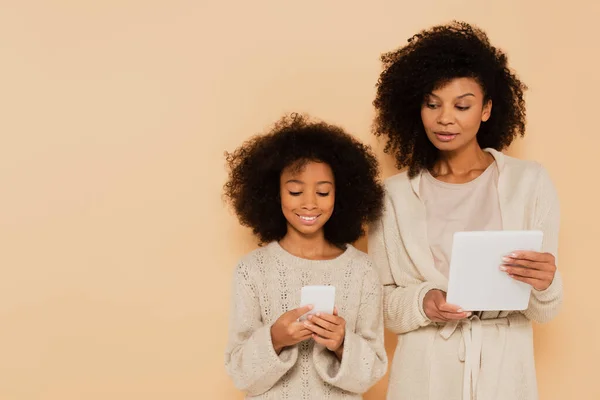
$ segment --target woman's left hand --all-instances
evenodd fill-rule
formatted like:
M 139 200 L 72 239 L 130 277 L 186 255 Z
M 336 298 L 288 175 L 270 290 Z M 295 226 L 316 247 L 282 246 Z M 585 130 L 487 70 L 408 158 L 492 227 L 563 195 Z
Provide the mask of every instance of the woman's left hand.
M 538 291 L 546 290 L 551 284 L 554 278 L 557 268 L 555 264 L 555 257 L 549 253 L 542 253 L 530 251 L 517 251 L 503 258 L 504 264 L 499 268 L 514 279 L 529 284 Z
M 334 310 L 333 315 L 321 313 L 308 316 L 308 321 L 305 321 L 306 328 L 312 331 L 314 340 L 336 354 L 337 358 L 341 360 L 343 352 L 343 346 L 345 335 L 345 327 L 346 323 L 344 319 L 338 315 L 337 306 Z

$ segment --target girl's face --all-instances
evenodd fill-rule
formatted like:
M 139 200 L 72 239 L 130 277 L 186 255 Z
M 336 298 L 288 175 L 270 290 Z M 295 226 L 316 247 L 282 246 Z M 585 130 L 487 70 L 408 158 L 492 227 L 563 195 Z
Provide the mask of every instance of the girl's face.
M 323 227 L 332 215 L 335 201 L 335 185 L 333 172 L 328 164 L 312 161 L 305 164 L 302 168 L 298 169 L 296 165 L 289 166 L 283 170 L 280 179 L 280 194 L 282 211 L 287 221 L 288 233 L 293 230 L 305 236 L 314 236 L 323 234 Z
M 491 101 L 484 102 L 484 93 L 478 82 L 472 78 L 457 78 L 450 81 L 442 87 L 427 95 L 421 108 L 421 116 L 424 128 L 428 138 L 437 149 L 443 152 L 454 152 L 477 144 L 476 135 L 479 130 L 481 123 L 487 121 L 491 114 Z

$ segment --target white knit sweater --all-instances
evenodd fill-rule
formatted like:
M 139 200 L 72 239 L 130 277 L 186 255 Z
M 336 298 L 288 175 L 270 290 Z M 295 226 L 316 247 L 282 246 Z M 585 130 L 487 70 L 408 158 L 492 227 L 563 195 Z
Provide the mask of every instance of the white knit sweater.
M 285 399 L 357 399 L 385 374 L 387 367 L 387 358 L 384 346 L 382 299 L 381 285 L 368 256 L 349 245 L 343 254 L 332 260 L 308 260 L 294 256 L 287 252 L 277 243 L 273 242 L 248 254 L 238 264 L 233 274 L 232 302 L 228 345 L 226 352 L 226 368 L 236 387 L 247 393 L 247 398 L 280 400 Z M 346 320 L 346 333 L 341 363 L 333 353 L 310 339 L 292 347 L 286 348 L 277 355 L 273 348 L 270 332 L 271 326 L 281 314 L 299 306 L 301 288 L 306 285 L 332 285 L 336 287 L 336 303 L 340 316 Z
M 435 268 L 427 237 L 425 206 L 419 196 L 419 176 L 410 180 L 405 172 L 389 178 L 386 182 L 386 208 L 383 218 L 370 230 L 369 251 L 379 272 L 384 289 L 384 315 L 387 328 L 400 335 L 390 374 L 388 393 L 388 400 L 448 400 L 472 399 L 487 400 L 537 400 L 537 394 L 531 321 L 543 323 L 552 319 L 557 313 L 562 301 L 562 280 L 558 271 L 549 289 L 542 291 L 533 290 L 528 309 L 522 312 L 483 312 L 480 318 L 475 316 L 458 323 L 434 324 L 426 317 L 422 305 L 425 294 L 432 289 L 447 290 L 447 278 Z M 558 255 L 559 205 L 555 189 L 545 169 L 536 163 L 512 158 L 490 149 L 485 149 L 495 157 L 499 170 L 498 191 L 503 230 L 531 229 L 544 231 L 543 251 Z

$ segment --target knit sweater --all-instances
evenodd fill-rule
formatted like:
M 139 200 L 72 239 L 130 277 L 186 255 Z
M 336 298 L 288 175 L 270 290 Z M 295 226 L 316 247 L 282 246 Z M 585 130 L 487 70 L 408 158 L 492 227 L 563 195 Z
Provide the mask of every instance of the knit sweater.
M 276 241 L 243 257 L 235 269 L 233 279 L 229 337 L 226 353 L 226 370 L 233 379 L 235 386 L 246 393 L 246 398 L 279 400 L 284 399 L 357 399 L 384 375 L 387 369 L 387 358 L 384 346 L 384 340 L 381 284 L 368 256 L 349 244 L 344 253 L 332 260 L 310 260 L 297 257 L 287 252 Z M 279 355 L 274 351 L 270 332 L 272 324 L 284 313 L 299 306 L 301 289 L 305 285 L 333 285 L 336 289 L 336 304 L 339 314 L 347 322 L 341 363 L 335 354 L 311 339 L 283 349 Z
M 525 311 L 486 312 L 461 321 L 445 324 L 431 322 L 423 312 L 423 300 L 426 293 L 433 289 L 447 290 L 448 279 L 435 267 L 427 236 L 426 209 L 419 195 L 420 175 L 410 180 L 405 172 L 386 179 L 386 207 L 383 218 L 370 229 L 369 251 L 379 272 L 384 289 L 384 315 L 386 327 L 400 336 L 390 373 L 388 399 L 435 400 L 441 399 L 520 400 L 538 399 L 533 352 L 532 321 L 541 323 L 549 321 L 557 314 L 562 301 L 562 281 L 558 270 L 551 285 L 544 291 L 532 290 L 529 306 Z M 485 149 L 493 155 L 499 168 L 498 191 L 503 230 L 542 230 L 544 235 L 542 251 L 551 253 L 557 258 L 559 222 L 559 205 L 556 192 L 546 170 L 537 163 L 515 159 L 491 149 Z

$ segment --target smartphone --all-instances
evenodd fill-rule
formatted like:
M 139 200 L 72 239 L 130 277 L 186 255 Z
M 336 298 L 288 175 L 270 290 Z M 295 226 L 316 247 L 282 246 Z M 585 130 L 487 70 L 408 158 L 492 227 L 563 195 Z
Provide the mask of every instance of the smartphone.
M 301 296 L 300 307 L 311 304 L 314 308 L 299 319 L 304 321 L 308 315 L 319 313 L 333 314 L 335 302 L 335 287 L 326 285 L 313 285 L 301 287 Z

